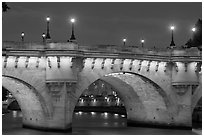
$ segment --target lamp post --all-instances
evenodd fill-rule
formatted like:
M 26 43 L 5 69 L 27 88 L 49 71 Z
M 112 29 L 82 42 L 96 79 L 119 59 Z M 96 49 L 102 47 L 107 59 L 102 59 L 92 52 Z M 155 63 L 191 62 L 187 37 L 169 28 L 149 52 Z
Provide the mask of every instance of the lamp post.
M 48 16 L 46 17 L 47 25 L 47 30 L 46 37 L 44 37 L 48 40 L 50 40 L 51 39 L 49 31 L 49 27 L 50 17 Z
M 24 42 L 24 37 L 25 35 L 23 31 L 21 34 L 21 41 Z
M 144 45 L 145 40 L 143 39 L 141 40 L 142 48 Z
M 45 44 L 45 38 L 46 36 L 44 32 L 42 35 L 43 40 L 43 44 Z
M 171 41 L 170 48 L 176 47 L 175 46 L 173 35 L 173 32 L 175 28 L 172 24 L 172 26 L 170 28 L 172 32 Z
M 76 39 L 74 33 L 74 27 L 75 19 L 73 17 L 70 21 L 72 25 L 72 31 L 70 41 L 75 41 Z
M 125 47 L 126 42 L 126 38 L 124 38 L 123 40 L 123 44 Z

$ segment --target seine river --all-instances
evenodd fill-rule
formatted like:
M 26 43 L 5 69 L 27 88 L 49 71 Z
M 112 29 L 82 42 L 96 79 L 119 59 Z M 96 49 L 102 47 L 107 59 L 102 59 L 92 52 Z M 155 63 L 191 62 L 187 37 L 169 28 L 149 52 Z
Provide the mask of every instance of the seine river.
M 64 133 L 60 132 L 55 132 L 41 131 L 32 129 L 22 128 L 22 115 L 20 111 L 11 111 L 10 113 L 2 114 L 2 134 L 5 135 L 57 135 L 55 134 L 61 135 L 65 134 L 80 135 L 194 135 L 199 133 L 195 130 L 186 130 L 164 129 L 155 128 L 137 127 L 127 127 L 127 120 L 125 115 L 116 114 L 104 112 L 105 113 L 93 112 L 75 112 L 73 118 L 73 125 L 72 132 L 68 132 Z

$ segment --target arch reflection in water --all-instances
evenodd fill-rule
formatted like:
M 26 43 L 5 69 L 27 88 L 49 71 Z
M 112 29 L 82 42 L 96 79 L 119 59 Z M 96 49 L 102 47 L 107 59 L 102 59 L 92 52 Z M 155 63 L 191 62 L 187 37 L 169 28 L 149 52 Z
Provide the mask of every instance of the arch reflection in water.
M 107 126 L 109 126 L 109 124 L 110 123 L 106 122 L 102 125 Z
M 118 127 L 118 122 L 114 122 L 114 126 Z

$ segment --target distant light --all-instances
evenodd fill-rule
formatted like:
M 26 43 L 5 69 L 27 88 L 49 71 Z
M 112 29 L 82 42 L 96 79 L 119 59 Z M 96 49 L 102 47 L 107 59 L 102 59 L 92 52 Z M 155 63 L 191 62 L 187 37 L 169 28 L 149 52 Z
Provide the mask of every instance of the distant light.
M 194 28 L 193 26 L 192 31 L 195 32 L 196 30 L 195 26 Z
M 125 117 L 125 115 L 121 115 L 121 117 Z
M 146 41 L 143 39 L 142 38 L 141 43 L 144 43 Z
M 118 116 L 118 114 L 114 114 L 114 116 Z
M 95 112 L 91 112 L 92 116 L 93 115 L 97 114 Z
M 81 111 L 78 112 L 81 116 L 82 112 Z
M 126 39 L 123 39 L 123 42 L 126 42 Z
M 47 21 L 50 21 L 50 17 L 48 15 L 46 18 Z
M 75 21 L 75 19 L 73 18 L 70 20 L 73 24 Z
M 173 30 L 176 28 L 173 26 L 171 26 L 170 29 Z
M 104 112 L 104 115 L 107 116 L 109 114 L 106 112 Z

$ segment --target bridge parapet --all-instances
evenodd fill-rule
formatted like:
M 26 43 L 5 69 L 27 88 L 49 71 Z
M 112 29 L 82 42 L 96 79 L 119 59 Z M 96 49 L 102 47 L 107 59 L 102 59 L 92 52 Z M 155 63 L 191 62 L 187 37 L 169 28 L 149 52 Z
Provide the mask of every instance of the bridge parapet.
M 133 47 L 110 46 L 103 46 L 105 47 L 100 46 L 92 48 L 93 47 L 84 46 L 80 46 L 76 44 L 68 42 L 69 43 L 47 43 L 46 45 L 42 43 L 32 43 L 12 42 L 3 42 L 3 46 L 2 44 L 3 50 L 3 56 L 57 56 L 64 56 L 68 55 L 75 56 L 92 57 L 95 58 L 100 57 L 107 58 L 105 57 L 118 58 L 135 58 L 146 59 L 153 60 L 151 59 L 171 61 L 178 60 L 192 60 L 196 61 L 201 60 L 201 50 L 200 52 L 197 48 L 185 49 L 172 49 L 174 50 L 169 49 L 165 50 L 149 49 Z
M 2 48 L 5 49 L 16 50 L 14 49 L 23 50 L 34 50 L 51 49 L 56 49 L 60 50 L 61 49 L 70 50 L 74 50 L 78 49 L 78 45 L 74 43 L 68 42 L 55 42 L 49 43 L 29 42 L 13 42 L 7 41 L 2 43 Z

